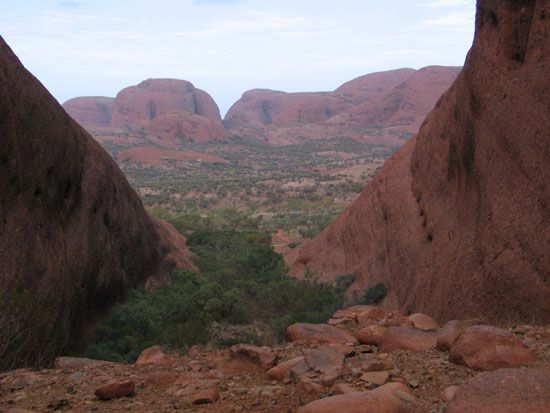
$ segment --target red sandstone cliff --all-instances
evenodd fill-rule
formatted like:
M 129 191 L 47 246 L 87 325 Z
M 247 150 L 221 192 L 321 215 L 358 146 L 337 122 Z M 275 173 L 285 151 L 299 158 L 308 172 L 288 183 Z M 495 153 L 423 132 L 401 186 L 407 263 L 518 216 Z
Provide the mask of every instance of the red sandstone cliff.
M 124 295 L 128 289 L 142 285 L 152 276 L 163 279 L 174 265 L 192 267 L 184 238 L 168 227 L 153 222 L 146 213 L 138 197 L 114 162 L 93 138 L 71 119 L 49 93 L 22 65 L 4 41 L 0 38 L 0 309 L 0 369 L 25 364 L 41 363 L 77 344 L 87 325 Z
M 421 311 L 436 315 L 440 320 L 475 316 L 497 321 L 550 321 L 550 161 L 550 81 L 550 27 L 548 2 L 541 0 L 478 0 L 475 41 L 460 75 L 423 124 L 417 137 L 404 146 L 384 167 L 381 173 L 371 181 L 357 200 L 330 226 L 315 239 L 290 252 L 286 258 L 294 275 L 299 275 L 307 268 L 320 274 L 325 281 L 334 280 L 337 275 L 355 272 L 359 289 L 380 281 L 386 283 L 391 293 L 390 299 L 405 311 Z

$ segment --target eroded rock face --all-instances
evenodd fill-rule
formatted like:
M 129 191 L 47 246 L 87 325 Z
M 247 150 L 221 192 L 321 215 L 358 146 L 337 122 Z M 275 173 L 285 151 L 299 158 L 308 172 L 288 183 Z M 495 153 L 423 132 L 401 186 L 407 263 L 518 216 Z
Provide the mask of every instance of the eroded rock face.
M 166 251 L 172 250 L 170 243 L 177 242 L 185 250 L 183 236 L 169 238 L 159 233 L 138 198 L 115 163 L 91 136 L 72 120 L 49 93 L 22 65 L 4 41 L 0 39 L 0 180 L 0 320 L 2 333 L 0 339 L 0 370 L 28 363 L 34 364 L 51 360 L 62 351 L 70 349 L 82 337 L 83 327 L 125 295 L 128 289 L 141 285 L 152 276 L 166 276 L 174 265 L 164 260 Z
M 548 322 L 550 318 L 550 288 L 547 277 L 550 270 L 550 232 L 540 230 L 550 225 L 550 194 L 546 184 L 550 179 L 549 145 L 550 123 L 547 113 L 550 102 L 550 85 L 547 74 L 550 69 L 549 21 L 544 1 L 511 1 L 479 0 L 477 8 L 475 41 L 462 72 L 425 121 L 418 135 L 387 162 L 379 175 L 369 183 L 358 199 L 330 226 L 314 239 L 289 252 L 285 258 L 293 275 L 301 275 L 305 269 L 318 273 L 324 281 L 333 281 L 338 274 L 356 273 L 356 287 L 364 289 L 382 280 L 390 291 L 388 300 L 397 303 L 403 312 L 425 312 L 440 321 L 455 318 L 482 317 L 490 321 L 524 320 Z

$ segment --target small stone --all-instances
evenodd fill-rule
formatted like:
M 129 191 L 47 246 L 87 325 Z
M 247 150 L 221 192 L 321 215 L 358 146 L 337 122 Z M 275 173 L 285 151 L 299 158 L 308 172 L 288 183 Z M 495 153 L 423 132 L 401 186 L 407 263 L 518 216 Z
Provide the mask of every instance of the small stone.
M 169 362 L 168 356 L 165 354 L 160 346 L 153 346 L 142 351 L 138 357 L 135 363 L 136 365 L 152 364 L 161 365 L 168 364 Z
M 320 380 L 321 380 L 321 384 L 328 387 L 332 386 L 334 383 L 342 374 L 343 369 L 341 367 L 337 367 L 321 375 Z
M 362 375 L 360 379 L 365 382 L 372 385 L 380 386 L 388 381 L 391 371 L 378 371 L 376 372 L 367 372 Z
M 251 362 L 256 365 L 265 370 L 272 368 L 277 360 L 277 354 L 269 347 L 262 347 L 246 344 L 238 344 L 231 347 L 229 352 L 232 359 L 241 359 L 244 361 Z
M 441 394 L 441 398 L 443 401 L 448 403 L 453 397 L 458 389 L 458 386 L 450 386 L 446 388 L 445 388 Z
M 414 327 L 423 331 L 433 331 L 439 329 L 438 323 L 432 318 L 424 314 L 420 313 L 415 313 L 407 317 L 407 321 L 410 321 Z
M 135 383 L 132 381 L 127 381 L 123 382 L 116 382 L 105 385 L 100 387 L 95 391 L 95 395 L 99 398 L 104 400 L 108 400 L 120 397 L 131 396 L 135 394 Z
M 212 403 L 218 400 L 220 396 L 219 392 L 217 388 L 209 388 L 211 389 L 202 390 L 193 394 L 191 397 L 191 401 L 193 405 L 207 404 Z
M 334 391 L 338 394 L 346 394 L 355 393 L 359 391 L 352 386 L 348 384 L 344 383 L 339 383 L 334 386 Z
M 413 380 L 409 380 L 408 383 L 409 386 L 414 389 L 418 388 L 420 385 L 420 384 L 419 380 L 415 379 L 411 379 Z

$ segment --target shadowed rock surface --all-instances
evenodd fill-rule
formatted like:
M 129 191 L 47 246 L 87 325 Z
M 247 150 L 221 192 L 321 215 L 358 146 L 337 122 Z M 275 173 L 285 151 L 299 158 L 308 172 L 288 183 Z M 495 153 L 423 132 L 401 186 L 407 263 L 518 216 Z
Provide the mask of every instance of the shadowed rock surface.
M 479 317 L 491 321 L 533 320 L 550 321 L 550 234 L 548 230 L 550 222 L 550 121 L 547 114 L 550 103 L 550 85 L 547 75 L 550 69 L 550 51 L 548 10 L 545 1 L 508 1 L 480 0 L 477 6 L 475 41 L 460 75 L 426 119 L 417 137 L 409 142 L 387 162 L 379 175 L 369 183 L 358 199 L 330 226 L 313 240 L 288 253 L 286 259 L 292 274 L 299 276 L 306 269 L 316 272 L 327 282 L 342 274 L 356 273 L 356 288 L 363 289 L 383 281 L 391 291 L 385 303 L 398 305 L 404 312 L 426 312 L 441 321 L 453 318 Z
M 165 280 L 174 264 L 191 268 L 184 238 L 163 226 L 160 232 L 145 211 L 140 200 L 112 159 L 95 140 L 70 118 L 50 94 L 23 66 L 4 41 L 0 39 L 0 263 L 0 370 L 20 365 L 35 365 L 47 362 L 57 355 L 77 345 L 87 327 L 131 288 L 142 285 L 152 276 Z

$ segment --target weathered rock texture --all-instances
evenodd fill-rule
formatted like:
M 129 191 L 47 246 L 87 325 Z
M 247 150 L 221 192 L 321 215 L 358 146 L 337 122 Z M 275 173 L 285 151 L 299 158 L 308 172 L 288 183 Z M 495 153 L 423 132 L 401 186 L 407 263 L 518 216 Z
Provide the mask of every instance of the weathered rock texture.
M 81 97 L 72 99 L 62 104 L 66 111 L 79 123 L 90 130 L 96 131 L 95 127 L 112 128 L 128 128 L 135 131 L 143 131 L 154 145 L 172 149 L 178 149 L 182 140 L 198 142 L 204 142 L 224 138 L 230 136 L 223 126 L 218 106 L 207 92 L 194 87 L 192 83 L 184 80 L 172 79 L 148 79 L 135 86 L 128 87 L 120 91 L 115 98 Z
M 196 88 L 188 81 L 175 79 L 148 79 L 135 86 L 127 87 L 118 93 L 114 103 L 112 123 L 115 126 L 130 126 L 134 128 L 147 127 L 150 121 L 161 115 L 169 113 L 182 111 L 202 116 L 215 122 L 222 123 L 218 107 L 210 96 L 205 92 Z
M 124 295 L 128 289 L 142 284 L 151 276 L 166 276 L 174 264 L 191 267 L 184 239 L 162 225 L 160 232 L 145 211 L 138 197 L 114 162 L 92 137 L 71 119 L 49 93 L 22 65 L 0 37 L 0 313 L 0 370 L 13 366 L 46 362 L 77 343 L 87 325 Z
M 136 86 L 131 86 L 124 89 L 117 94 L 114 105 L 111 125 L 115 127 L 128 127 L 134 129 L 144 128 L 153 138 L 157 138 L 154 143 L 163 147 L 177 149 L 182 140 L 202 142 L 228 137 L 229 133 L 223 127 L 218 107 L 209 94 L 202 90 L 195 88 L 189 81 L 174 79 L 149 79 Z
M 548 411 L 550 404 L 550 388 L 549 384 L 550 376 L 550 369 L 544 368 L 542 369 L 501 369 L 497 371 L 477 375 L 458 388 L 449 403 L 447 412 L 452 413 L 510 413 L 519 412 L 542 413 Z
M 379 175 L 369 183 L 358 199 L 330 226 L 315 239 L 290 252 L 286 257 L 292 274 L 299 275 L 307 268 L 320 274 L 325 281 L 332 281 L 340 274 L 356 273 L 356 287 L 363 289 L 382 280 L 390 289 L 388 301 L 395 303 L 405 312 L 426 312 L 441 320 L 475 316 L 495 321 L 516 320 L 550 321 L 550 189 L 550 119 L 548 115 L 550 104 L 550 50 L 548 6 L 545 1 L 513 1 L 479 0 L 477 8 L 475 41 L 461 74 L 424 123 L 418 135 L 389 160 Z
M 310 139 L 323 139 L 339 136 L 346 136 L 354 138 L 363 138 L 367 132 L 385 135 L 399 136 L 403 133 L 416 133 L 420 124 L 442 94 L 451 84 L 461 69 L 454 67 L 431 66 L 419 70 L 409 69 L 401 69 L 364 75 L 348 82 L 331 92 L 303 93 L 289 93 L 264 89 L 257 89 L 245 92 L 241 98 L 231 107 L 224 119 L 225 126 L 243 136 L 262 137 L 272 144 L 288 144 Z
M 63 105 L 63 107 L 70 116 L 83 126 L 87 127 L 104 126 L 108 126 L 111 122 L 113 106 L 115 99 L 110 97 L 97 97 L 79 97 L 68 100 Z

